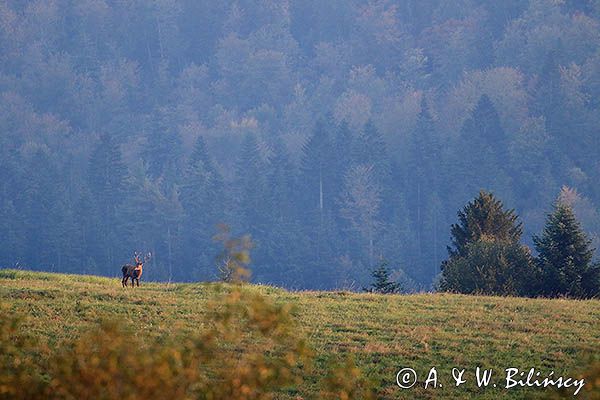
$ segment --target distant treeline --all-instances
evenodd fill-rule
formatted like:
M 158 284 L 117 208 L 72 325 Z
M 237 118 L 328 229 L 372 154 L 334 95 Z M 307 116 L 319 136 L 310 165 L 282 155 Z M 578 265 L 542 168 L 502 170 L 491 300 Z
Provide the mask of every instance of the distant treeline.
M 218 222 L 230 225 L 235 235 L 250 233 L 255 244 L 252 255 L 253 280 L 296 288 L 361 288 L 369 283 L 371 268 L 383 259 L 388 259 L 392 277 L 408 289 L 429 288 L 440 271 L 455 213 L 482 188 L 491 191 L 522 216 L 525 242 L 542 231 L 547 212 L 560 190 L 596 246 L 600 233 L 600 13 L 598 1 L 457 1 L 253 1 L 181 0 L 118 2 L 24 1 L 10 0 L 0 3 L 0 266 L 115 275 L 135 250 L 154 254 L 143 275 L 149 279 L 198 280 L 215 279 L 219 244 L 212 241 Z

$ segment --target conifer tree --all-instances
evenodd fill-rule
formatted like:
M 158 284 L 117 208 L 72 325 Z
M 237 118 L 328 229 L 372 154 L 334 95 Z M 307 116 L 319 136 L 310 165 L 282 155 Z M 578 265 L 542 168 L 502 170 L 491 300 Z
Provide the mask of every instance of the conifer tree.
M 342 190 L 344 183 L 344 175 L 352 165 L 359 161 L 353 157 L 354 140 L 353 135 L 346 121 L 342 121 L 337 128 L 333 141 L 333 152 L 332 157 L 334 172 L 334 181 L 332 190 L 336 197 L 338 196 Z
M 381 227 L 380 215 L 381 199 L 381 188 L 376 179 L 372 165 L 363 165 L 362 164 L 351 168 L 345 175 L 345 184 L 340 199 L 341 212 L 343 217 L 348 220 L 353 231 L 362 239 L 366 249 L 368 249 L 368 260 L 370 265 L 373 262 L 375 241 Z
M 187 165 L 181 185 L 181 193 L 180 198 L 188 219 L 200 230 L 207 230 L 207 232 L 212 232 L 216 224 L 223 215 L 223 180 L 208 152 L 203 136 L 199 136 L 196 141 L 195 145 Z M 195 235 L 194 232 L 189 232 Z
M 55 268 L 59 266 L 58 254 L 60 245 L 60 237 L 61 233 L 59 229 L 63 210 L 61 207 L 62 187 L 56 161 L 50 157 L 47 149 L 41 147 L 32 151 L 27 160 L 25 170 L 27 178 L 23 190 L 23 200 L 18 210 L 22 215 L 27 243 L 25 249 L 25 257 L 28 265 L 33 268 Z
M 0 206 L 0 231 L 4 237 L 0 241 L 0 267 L 13 267 L 24 260 L 24 246 L 26 242 L 26 238 L 21 218 L 11 200 L 5 200 Z
M 260 262 L 254 272 L 256 279 L 260 281 L 276 282 L 282 285 L 286 280 L 290 282 L 297 279 L 300 275 L 299 270 L 304 267 L 304 260 L 302 254 L 305 247 L 298 211 L 295 205 L 295 192 L 297 180 L 293 166 L 289 159 L 285 146 L 279 138 L 272 138 L 271 154 L 266 167 L 267 187 L 267 202 L 266 207 L 268 211 L 265 216 L 268 220 L 268 228 L 261 240 L 260 246 L 254 254 Z
M 269 201 L 269 205 L 271 209 L 270 219 L 275 223 L 280 222 L 289 222 L 295 217 L 294 202 L 294 190 L 296 182 L 295 172 L 292 164 L 289 159 L 284 143 L 277 139 L 271 148 L 272 154 L 266 168 L 266 173 L 268 181 Z
M 325 209 L 331 209 L 336 194 L 333 191 L 334 174 L 333 161 L 331 155 L 333 151 L 333 141 L 331 133 L 333 130 L 333 125 L 330 118 L 323 118 L 317 121 L 312 135 L 304 146 L 301 167 L 301 183 L 303 196 L 310 207 L 318 210 L 318 214 L 322 220 Z
M 243 141 L 240 153 L 236 162 L 235 181 L 235 192 L 236 197 L 235 201 L 237 217 L 241 223 L 241 227 L 235 227 L 260 237 L 266 230 L 267 195 L 266 182 L 266 178 L 263 173 L 265 166 L 258 143 L 254 135 L 248 134 Z
M 157 111 L 151 128 L 146 136 L 146 144 L 142 155 L 148 167 L 148 174 L 154 180 L 160 177 L 161 189 L 168 191 L 173 185 L 178 183 L 183 167 L 183 151 L 181 138 L 178 131 L 174 129 L 176 122 L 170 110 L 161 108 Z
M 371 273 L 373 280 L 370 288 L 364 290 L 373 293 L 388 294 L 399 293 L 402 289 L 401 285 L 397 282 L 390 279 L 391 271 L 389 270 L 387 261 L 381 260 L 377 267 Z
M 455 154 L 455 177 L 459 177 L 460 181 L 456 183 L 457 186 L 463 188 L 464 192 L 456 194 L 463 196 L 481 188 L 492 188 L 508 197 L 510 184 L 505 166 L 508 165 L 508 144 L 506 135 L 501 125 L 498 113 L 492 102 L 487 95 L 482 95 L 471 115 L 462 126 Z
M 384 199 L 388 200 L 391 195 L 391 164 L 387 150 L 386 144 L 381 134 L 373 122 L 370 119 L 365 125 L 363 129 L 354 142 L 353 160 L 355 164 L 371 165 L 373 168 L 373 172 L 376 177 L 379 184 L 385 189 L 383 195 Z
M 424 96 L 421 101 L 421 109 L 418 116 L 416 126 L 412 136 L 411 135 L 410 151 L 413 158 L 413 166 L 411 176 L 415 186 L 435 191 L 437 171 L 437 164 L 439 163 L 440 151 L 439 144 L 436 138 L 433 119 Z
M 430 207 L 434 202 L 433 196 L 437 189 L 440 157 L 440 150 L 435 135 L 433 119 L 424 96 L 421 102 L 421 110 L 418 116 L 416 127 L 411 138 L 410 146 L 411 164 L 407 178 L 411 192 L 411 199 L 410 206 L 414 223 L 417 242 L 418 259 L 421 264 L 421 271 L 431 270 L 431 266 L 427 268 L 425 259 L 429 259 L 429 254 L 433 253 L 430 248 L 430 241 L 425 239 L 434 237 L 437 233 L 430 229 L 426 221 L 430 220 L 435 221 L 438 211 Z
M 536 295 L 535 283 L 537 276 L 529 250 L 521 244 L 494 240 L 489 237 L 484 237 L 476 241 L 468 243 L 465 254 L 451 258 L 443 264 L 443 272 L 440 284 L 440 289 L 446 291 L 474 294 L 524 296 Z
M 333 212 L 337 199 L 335 191 L 336 172 L 332 156 L 334 148 L 332 134 L 334 127 L 331 117 L 327 116 L 318 120 L 311 136 L 304 146 L 298 189 L 299 204 L 305 205 L 302 210 L 305 214 L 303 226 L 304 235 L 309 239 L 306 264 L 308 272 L 317 277 L 320 287 L 332 282 L 328 273 L 324 268 L 333 265 L 335 251 L 333 247 L 335 243 L 335 220 Z
M 505 210 L 501 201 L 495 198 L 493 194 L 485 191 L 480 191 L 479 195 L 465 206 L 458 214 L 459 222 L 451 226 L 452 243 L 452 247 L 448 247 L 449 256 L 466 255 L 466 247 L 468 244 L 476 241 L 483 237 L 491 238 L 495 240 L 512 243 L 519 242 L 522 234 L 522 223 L 518 221 L 518 217 L 515 213 L 513 209 Z
M 502 203 L 490 193 L 480 191 L 479 196 L 465 206 L 463 210 L 458 212 L 459 223 L 451 226 L 452 247 L 448 247 L 449 259 L 442 263 L 442 274 L 440 284 L 442 290 L 464 293 L 472 293 L 506 295 L 534 295 L 533 283 L 537 277 L 528 248 L 519 243 L 522 232 L 522 226 L 513 210 L 504 210 Z
M 103 134 L 100 139 L 90 158 L 88 173 L 88 183 L 99 218 L 98 237 L 101 243 L 97 243 L 103 258 L 101 259 L 101 263 L 113 265 L 115 261 L 115 247 L 118 247 L 118 236 L 116 216 L 116 211 L 123 201 L 126 188 L 127 169 L 122 160 L 120 149 L 111 135 Z
M 187 265 L 192 267 L 192 274 L 199 279 L 208 279 L 212 274 L 212 258 L 217 249 L 211 238 L 217 224 L 223 222 L 226 201 L 224 197 L 223 180 L 212 159 L 209 154 L 204 138 L 200 135 L 196 140 L 192 153 L 189 159 L 181 182 L 180 195 L 180 200 L 184 216 L 182 224 L 183 233 L 182 246 L 182 261 Z
M 560 60 L 556 59 L 558 54 L 556 50 L 550 50 L 543 61 L 541 70 L 539 75 L 538 86 L 534 89 L 533 96 L 533 107 L 535 111 L 545 117 L 546 127 L 547 132 L 554 136 L 558 136 L 563 132 L 570 117 L 564 113 L 563 98 L 561 87 L 560 67 Z
M 562 295 L 580 298 L 594 297 L 600 294 L 600 265 L 592 263 L 594 249 L 590 247 L 590 240 L 586 237 L 570 206 L 560 202 L 555 205 L 554 211 L 548 216 L 547 221 L 541 236 L 534 236 L 533 240 L 538 253 L 537 262 L 542 274 L 540 294 L 553 297 Z

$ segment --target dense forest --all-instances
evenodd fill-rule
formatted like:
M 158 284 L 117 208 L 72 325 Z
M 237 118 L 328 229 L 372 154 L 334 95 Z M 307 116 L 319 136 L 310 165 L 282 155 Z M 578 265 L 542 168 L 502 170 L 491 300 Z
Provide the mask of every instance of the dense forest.
M 115 276 L 136 249 L 154 254 L 143 277 L 156 280 L 207 280 L 216 278 L 217 224 L 227 223 L 235 233 L 253 235 L 252 280 L 295 288 L 361 288 L 382 258 L 388 261 L 392 274 L 406 288 L 427 290 L 438 277 L 457 211 L 482 189 L 491 191 L 519 214 L 524 224 L 523 241 L 532 246 L 531 236 L 540 232 L 557 196 L 569 203 L 597 247 L 600 233 L 600 2 L 592 0 L 457 0 L 358 1 L 354 0 L 153 0 L 110 1 L 106 0 L 8 0 L 0 2 L 0 266 Z

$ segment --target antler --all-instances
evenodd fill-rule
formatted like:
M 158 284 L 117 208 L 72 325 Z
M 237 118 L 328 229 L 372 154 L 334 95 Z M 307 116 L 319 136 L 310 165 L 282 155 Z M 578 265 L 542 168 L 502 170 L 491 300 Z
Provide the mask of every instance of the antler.
M 140 256 L 136 250 L 134 253 L 134 260 L 136 264 L 139 264 L 140 262 Z
M 148 262 L 151 258 L 152 254 L 149 252 L 145 255 L 144 259 L 144 263 Z

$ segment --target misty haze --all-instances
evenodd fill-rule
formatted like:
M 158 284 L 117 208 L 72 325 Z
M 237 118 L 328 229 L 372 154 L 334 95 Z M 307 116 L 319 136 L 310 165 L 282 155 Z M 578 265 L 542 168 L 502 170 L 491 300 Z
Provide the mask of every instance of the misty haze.
M 228 224 L 235 235 L 252 235 L 252 281 L 297 289 L 360 289 L 371 282 L 371 270 L 385 259 L 392 277 L 408 292 L 435 289 L 459 210 L 482 190 L 490 191 L 523 221 L 522 242 L 533 248 L 532 236 L 540 233 L 557 197 L 570 204 L 594 247 L 600 243 L 600 6 L 594 1 L 276 1 L 85 1 L 2 1 L 0 10 L 0 263 L 3 267 L 115 276 L 136 250 L 153 253 L 143 277 L 157 281 L 202 281 L 219 279 L 215 258 L 222 246 L 213 240 L 218 224 Z

